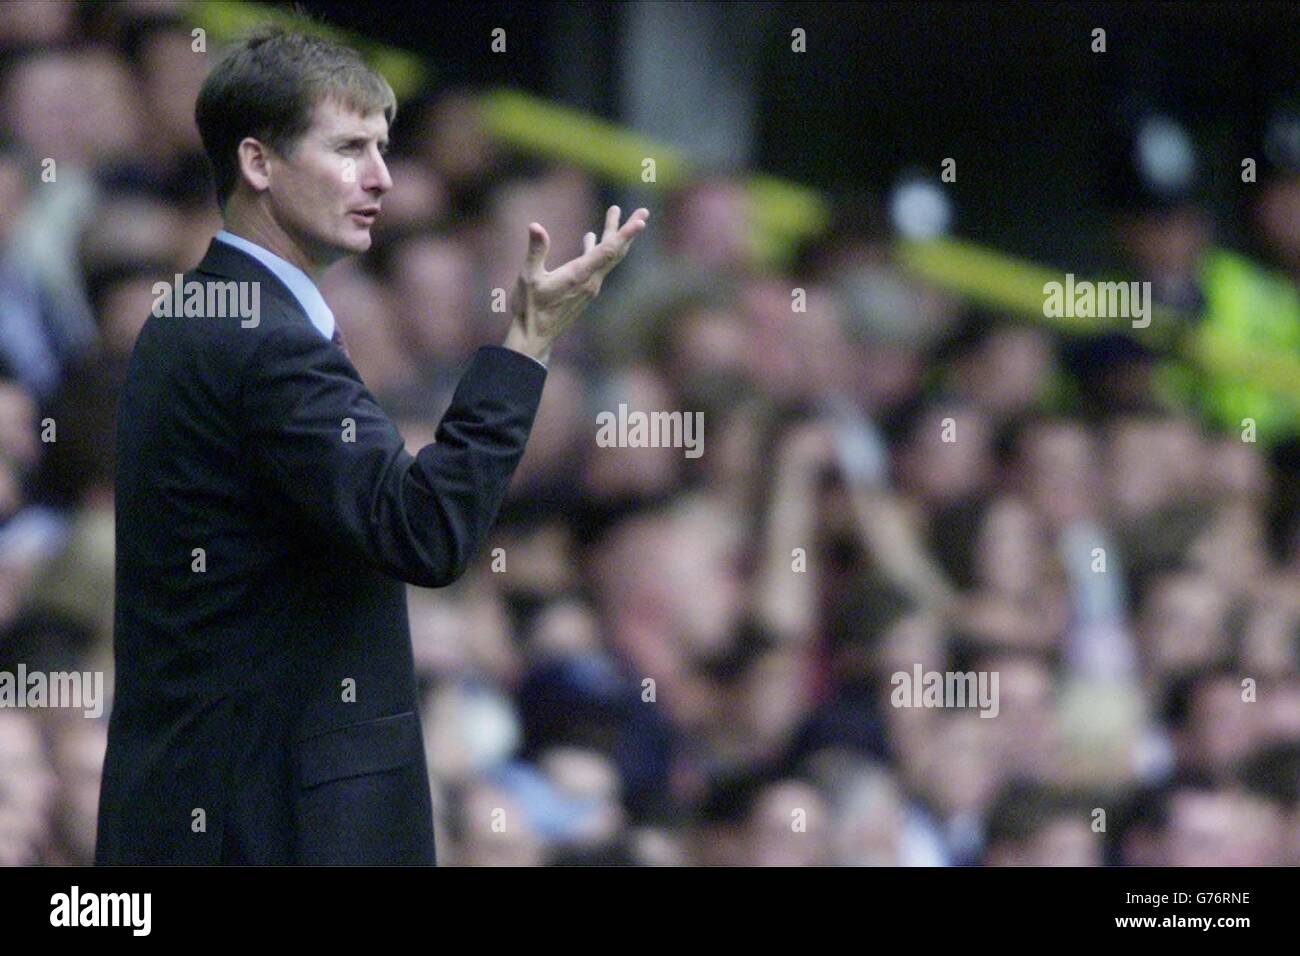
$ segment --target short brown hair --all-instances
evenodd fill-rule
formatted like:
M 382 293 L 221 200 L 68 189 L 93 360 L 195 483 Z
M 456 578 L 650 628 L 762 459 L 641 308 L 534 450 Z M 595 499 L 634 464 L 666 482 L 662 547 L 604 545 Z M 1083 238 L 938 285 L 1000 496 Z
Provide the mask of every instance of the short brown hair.
M 230 48 L 208 75 L 197 98 L 195 118 L 213 174 L 219 206 L 224 207 L 239 177 L 238 144 L 248 136 L 257 138 L 281 154 L 288 154 L 310 125 L 313 109 L 329 97 L 364 115 L 382 111 L 391 126 L 396 113 L 396 99 L 392 88 L 380 74 L 368 66 L 354 49 L 323 38 L 273 27 L 263 28 Z

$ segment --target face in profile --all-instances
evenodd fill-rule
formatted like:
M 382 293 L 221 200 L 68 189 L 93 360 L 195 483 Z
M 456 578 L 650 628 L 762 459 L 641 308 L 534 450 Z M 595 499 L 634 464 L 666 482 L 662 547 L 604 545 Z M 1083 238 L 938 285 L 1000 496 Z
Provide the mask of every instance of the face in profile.
M 380 210 L 382 196 L 393 187 L 383 155 L 388 145 L 388 123 L 382 111 L 363 116 L 328 97 L 314 108 L 311 125 L 285 156 L 269 150 L 267 183 L 272 215 L 289 237 L 312 262 L 323 266 L 350 254 L 364 253 L 371 245 L 370 230 Z

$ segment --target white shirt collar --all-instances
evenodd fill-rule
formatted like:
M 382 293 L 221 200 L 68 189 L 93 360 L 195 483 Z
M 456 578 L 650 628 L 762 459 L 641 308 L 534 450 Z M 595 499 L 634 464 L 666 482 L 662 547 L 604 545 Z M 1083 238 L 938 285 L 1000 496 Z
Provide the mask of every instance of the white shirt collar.
M 325 338 L 332 339 L 335 327 L 335 318 L 315 284 L 306 273 L 291 263 L 260 245 L 230 232 L 223 228 L 216 233 L 215 238 L 242 251 L 255 258 L 270 270 L 293 294 L 313 324 Z

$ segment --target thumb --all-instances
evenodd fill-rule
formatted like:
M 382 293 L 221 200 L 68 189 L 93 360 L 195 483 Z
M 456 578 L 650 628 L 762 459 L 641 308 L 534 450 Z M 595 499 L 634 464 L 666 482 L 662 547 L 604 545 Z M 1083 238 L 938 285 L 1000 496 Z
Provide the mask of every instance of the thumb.
M 529 243 L 525 261 L 525 270 L 529 275 L 534 275 L 544 271 L 544 265 L 549 247 L 549 237 L 545 229 L 539 224 L 534 222 L 529 224 Z

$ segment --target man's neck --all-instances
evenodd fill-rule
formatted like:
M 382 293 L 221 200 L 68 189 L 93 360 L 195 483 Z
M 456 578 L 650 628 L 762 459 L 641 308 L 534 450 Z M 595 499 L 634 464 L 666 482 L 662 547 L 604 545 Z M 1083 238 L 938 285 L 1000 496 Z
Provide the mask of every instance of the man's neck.
M 265 217 L 244 215 L 234 209 L 228 209 L 223 217 L 225 230 L 264 248 L 300 269 L 315 283 L 319 284 L 321 278 L 330 263 L 321 263 L 311 258 L 301 246 L 273 221 Z

